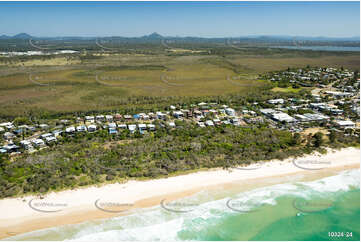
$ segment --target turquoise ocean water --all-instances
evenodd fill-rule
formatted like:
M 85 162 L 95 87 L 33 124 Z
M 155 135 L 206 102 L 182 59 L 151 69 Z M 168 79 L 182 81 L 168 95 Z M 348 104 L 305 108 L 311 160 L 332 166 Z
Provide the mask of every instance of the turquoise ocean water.
M 312 181 L 300 182 L 291 182 L 261 187 L 251 190 L 241 192 L 213 191 L 203 191 L 192 196 L 178 200 L 178 207 L 170 207 L 177 212 L 165 209 L 161 206 L 134 211 L 131 215 L 121 216 L 103 220 L 91 221 L 75 225 L 69 225 L 36 231 L 8 238 L 8 240 L 47 240 L 88 241 L 150 240 L 154 241 L 213 240 L 287 240 L 346 240 L 355 241 L 360 240 L 360 169 L 352 169 L 335 175 Z

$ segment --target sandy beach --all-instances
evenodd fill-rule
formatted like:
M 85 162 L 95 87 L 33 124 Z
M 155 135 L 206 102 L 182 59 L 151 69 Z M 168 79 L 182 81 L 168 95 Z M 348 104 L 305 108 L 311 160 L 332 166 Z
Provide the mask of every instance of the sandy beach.
M 78 223 L 89 220 L 118 216 L 129 213 L 132 209 L 159 205 L 160 201 L 165 200 L 169 201 L 190 195 L 207 188 L 214 187 L 219 189 L 227 184 L 243 181 L 248 184 L 267 177 L 276 177 L 280 178 L 299 173 L 313 175 L 322 174 L 326 176 L 326 172 L 356 168 L 360 167 L 360 150 L 355 148 L 347 148 L 335 151 L 330 149 L 326 155 L 314 154 L 295 159 L 289 159 L 282 161 L 274 160 L 247 167 L 233 168 L 229 170 L 215 169 L 166 178 L 143 181 L 137 181 L 131 180 L 122 184 L 110 184 L 99 187 L 95 186 L 46 194 L 43 199 L 33 196 L 4 199 L 0 200 L 0 238 L 4 238 L 18 234 L 40 229 L 68 224 Z

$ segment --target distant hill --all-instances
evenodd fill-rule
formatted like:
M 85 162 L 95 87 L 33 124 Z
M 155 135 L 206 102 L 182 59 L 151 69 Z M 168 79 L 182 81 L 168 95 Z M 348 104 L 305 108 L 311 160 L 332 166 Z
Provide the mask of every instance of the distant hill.
M 296 36 L 280 35 L 254 35 L 234 37 L 217 37 L 209 38 L 205 37 L 189 36 L 182 37 L 176 36 L 164 36 L 154 31 L 153 33 L 139 37 L 125 37 L 119 36 L 95 37 L 68 36 L 46 37 L 35 37 L 25 33 L 20 33 L 13 36 L 4 35 L 0 35 L 0 40 L 18 40 L 22 42 L 32 39 L 34 40 L 52 42 L 53 46 L 63 42 L 69 42 L 68 45 L 70 49 L 72 44 L 81 44 L 85 46 L 91 45 L 98 41 L 106 43 L 110 43 L 113 42 L 119 44 L 129 43 L 136 44 L 142 44 L 146 43 L 151 44 L 162 44 L 166 46 L 170 43 L 185 44 L 205 44 L 229 45 L 231 46 L 241 44 L 241 45 L 258 46 L 291 46 L 295 45 L 312 46 L 323 46 L 327 45 L 334 46 L 348 46 L 355 47 L 359 46 L 360 41 L 360 37 L 357 36 L 353 37 L 318 37 Z
M 18 39 L 31 39 L 32 37 L 32 36 L 26 33 L 22 33 L 15 35 L 11 38 Z

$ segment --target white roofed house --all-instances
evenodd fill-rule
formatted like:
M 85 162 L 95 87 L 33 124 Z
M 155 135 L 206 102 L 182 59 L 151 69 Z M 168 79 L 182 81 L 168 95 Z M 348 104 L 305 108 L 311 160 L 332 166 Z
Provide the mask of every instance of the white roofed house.
M 284 104 L 284 99 L 271 99 L 267 101 L 269 104 Z
M 49 138 L 47 137 L 51 137 L 54 135 L 51 133 L 46 133 L 39 136 L 43 139 Z
M 121 129 L 127 129 L 127 125 L 125 124 L 118 124 L 118 127 Z
M 84 125 L 80 125 L 76 127 L 77 132 L 83 132 L 87 131 L 87 127 Z
M 173 114 L 174 117 L 180 119 L 178 118 L 182 118 L 184 116 L 183 112 L 179 111 L 174 111 Z
M 334 123 L 337 127 L 344 129 L 352 129 L 356 127 L 355 123 L 353 121 L 347 120 L 335 120 Z
M 94 123 L 95 119 L 94 116 L 85 116 L 86 123 L 87 122 Z
M 207 126 L 214 126 L 214 125 L 213 121 L 209 120 L 206 120 L 205 123 Z
M 140 133 L 143 134 L 147 129 L 147 125 L 145 124 L 138 124 L 138 128 Z
M 60 135 L 64 132 L 62 130 L 55 130 L 52 132 L 55 137 L 61 136 Z
M 158 119 L 165 120 L 166 118 L 166 114 L 164 114 L 161 112 L 156 112 L 157 118 Z
M 57 141 L 56 137 L 52 136 L 48 136 L 50 137 L 46 137 L 45 140 L 47 144 L 55 143 Z
M 231 116 L 235 116 L 236 114 L 234 109 L 230 108 L 226 108 L 225 111 L 227 115 Z
M 108 122 L 112 122 L 113 120 L 113 116 L 111 115 L 106 115 L 105 117 L 107 121 Z
M 31 141 L 27 140 L 24 140 L 20 141 L 21 146 L 25 147 L 23 148 L 27 150 L 34 148 L 33 147 L 31 144 Z
M 15 137 L 15 134 L 14 134 L 10 132 L 5 132 L 3 135 L 3 136 L 5 140 L 9 140 Z
M 205 126 L 204 122 L 197 122 L 197 125 L 202 128 L 206 127 Z
M 220 125 L 221 124 L 221 120 L 217 118 L 215 119 L 213 119 L 214 124 L 216 125 Z
M 175 128 L 176 126 L 174 122 L 168 122 L 168 126 L 172 128 Z
M 148 130 L 151 131 L 155 131 L 155 125 L 153 124 L 147 124 Z
M 44 141 L 41 139 L 34 139 L 30 141 L 35 145 L 33 146 L 40 147 L 44 147 L 45 145 Z
M 65 132 L 69 134 L 70 133 L 74 133 L 75 131 L 75 127 L 73 126 L 69 126 L 71 127 L 67 127 L 65 131 Z
M 109 123 L 108 126 L 108 128 L 115 128 L 113 129 L 117 128 L 117 127 L 116 123 Z
M 130 124 L 129 123 L 128 128 L 131 133 L 134 133 L 136 130 L 137 126 L 134 124 Z

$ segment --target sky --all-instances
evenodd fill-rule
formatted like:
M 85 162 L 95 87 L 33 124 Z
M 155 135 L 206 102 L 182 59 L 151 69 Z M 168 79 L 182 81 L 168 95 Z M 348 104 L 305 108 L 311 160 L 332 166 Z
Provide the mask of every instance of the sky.
M 360 2 L 354 2 L 0 2 L 0 34 L 13 35 L 24 32 L 37 37 L 72 36 L 117 36 L 134 37 L 141 36 L 156 32 L 164 36 L 232 37 L 255 35 L 274 35 L 344 37 L 360 36 Z

